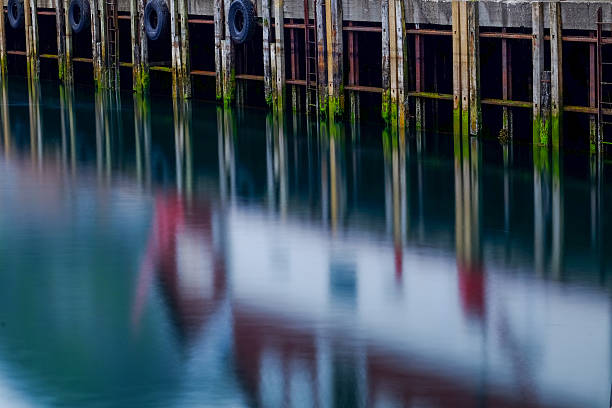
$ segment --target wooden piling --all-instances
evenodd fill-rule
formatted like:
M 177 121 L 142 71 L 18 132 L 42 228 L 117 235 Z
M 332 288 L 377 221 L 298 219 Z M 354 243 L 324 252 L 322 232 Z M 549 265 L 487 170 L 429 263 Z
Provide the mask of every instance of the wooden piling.
M 286 81 L 285 64 L 284 41 L 284 0 L 273 0 L 273 7 L 275 27 L 274 59 L 275 71 L 275 107 L 278 112 L 283 112 L 285 108 L 285 85 Z
M 462 96 L 461 87 L 461 41 L 460 12 L 459 1 L 452 1 L 451 5 L 452 15 L 452 45 L 453 77 L 453 126 L 455 135 L 459 135 L 461 132 L 461 117 L 462 107 L 461 100 Z
M 353 86 L 359 84 L 359 59 L 358 34 L 350 30 L 347 35 L 348 39 L 349 65 L 349 75 L 348 79 L 349 85 Z M 357 121 L 360 115 L 360 105 L 359 101 L 360 99 L 358 91 L 349 91 L 350 107 L 350 120 L 353 122 Z M 352 22 L 349 22 L 349 26 L 351 26 Z
M 326 25 L 325 0 L 314 0 L 315 2 L 316 23 L 317 61 L 318 96 L 319 100 L 318 106 L 320 115 L 326 115 L 328 111 L 328 91 L 327 86 L 328 80 L 327 75 L 326 42 L 327 38 L 326 31 Z
M 188 0 L 178 0 L 178 10 L 180 19 L 179 23 L 181 43 L 180 44 L 180 65 L 179 70 L 181 86 L 182 98 L 185 99 L 191 98 L 192 94 L 190 67 L 190 50 L 188 16 Z
M 395 36 L 396 42 L 396 60 L 395 62 L 397 74 L 397 84 L 396 101 L 398 108 L 398 116 L 397 120 L 399 129 L 404 129 L 405 127 L 407 115 L 407 104 L 406 85 L 407 81 L 406 66 L 405 62 L 407 57 L 407 45 L 405 31 L 405 15 L 404 2 L 395 0 L 395 14 L 396 22 L 395 26 L 396 32 Z
M 261 14 L 262 18 L 263 44 L 263 57 L 264 79 L 264 90 L 265 100 L 268 106 L 271 106 L 273 102 L 273 79 L 271 69 L 270 44 L 270 23 L 271 19 L 270 0 L 262 0 L 262 7 Z M 220 0 L 215 0 L 215 3 L 222 1 Z M 215 37 L 215 41 L 217 41 L 217 37 Z
M 144 26 L 144 16 L 145 0 L 130 0 L 131 24 L 131 43 L 132 47 L 133 79 L 133 89 L 136 93 L 143 94 L 147 93 L 149 89 L 149 74 L 148 51 L 148 43 Z
M 343 62 L 343 21 L 342 0 L 325 0 L 326 14 L 327 57 L 328 77 L 328 102 L 330 118 L 332 119 L 343 116 L 344 106 Z
M 561 139 L 563 112 L 563 72 L 562 67 L 563 63 L 562 54 L 562 33 L 561 4 L 557 1 L 549 3 L 550 29 L 551 67 L 551 130 L 552 146 L 556 147 L 560 145 Z
M 392 132 L 397 128 L 397 90 L 398 86 L 397 79 L 397 51 L 396 10 L 395 3 L 402 0 L 388 0 L 388 17 L 389 21 L 388 25 L 389 45 L 390 82 L 390 118 L 389 123 L 391 124 Z
M 388 0 L 381 0 L 381 21 L 382 27 L 381 31 L 382 43 L 381 42 L 382 52 L 381 70 L 382 78 L 382 101 L 381 114 L 384 120 L 387 124 L 391 123 L 391 72 L 390 49 L 389 5 Z
M 229 13 L 230 1 L 228 0 L 223 0 L 223 8 L 224 34 L 222 42 L 222 57 L 223 89 L 223 104 L 227 107 L 233 102 L 235 95 L 235 77 L 234 54 L 234 45 L 231 39 L 229 29 L 229 24 L 227 20 L 227 17 Z
M 35 0 L 24 0 L 24 24 L 26 45 L 27 75 L 30 80 L 37 80 L 39 76 L 39 64 L 38 41 L 37 5 Z
M 597 107 L 597 92 L 596 69 L 596 44 L 592 41 L 589 45 L 589 107 L 596 109 Z M 589 138 L 590 152 L 595 154 L 597 143 L 597 116 L 592 113 L 589 117 Z M 589 37 L 594 38 L 594 33 L 591 33 Z
M 424 60 L 425 62 L 424 53 L 424 39 L 421 35 L 417 34 L 415 36 L 415 57 L 416 61 L 415 68 L 415 88 L 417 92 L 424 92 L 425 67 Z M 415 100 L 415 120 L 416 129 L 420 131 L 424 128 L 425 123 L 424 100 L 418 96 Z
M 536 144 L 540 143 L 541 111 L 541 77 L 544 70 L 544 25 L 543 6 L 541 2 L 533 2 L 532 7 L 532 87 L 533 143 Z
M 5 23 L 4 14 L 0 20 L 0 75 L 3 80 L 6 76 L 7 72 L 7 57 L 6 46 Z M 1 13 L 4 13 L 3 8 Z
M 468 29 L 467 6 L 466 1 L 460 1 L 459 6 L 460 46 L 460 53 L 461 75 L 460 79 L 461 85 L 461 125 L 463 137 L 469 135 L 470 122 L 469 113 L 469 66 L 468 43 Z
M 96 88 L 100 89 L 106 87 L 104 79 L 105 77 L 103 65 L 102 38 L 101 21 L 102 17 L 100 14 L 100 10 L 99 5 L 102 0 L 90 0 L 90 24 L 92 35 L 92 60 L 94 81 L 96 85 Z
M 480 40 L 479 31 L 479 1 L 469 1 L 466 6 L 467 12 L 468 34 L 469 85 L 470 135 L 477 135 L 480 133 L 482 118 L 480 99 L 480 48 L 479 44 Z
M 544 71 L 541 73 L 540 92 L 540 113 L 539 142 L 541 146 L 548 146 L 551 133 L 551 71 Z
M 296 81 L 299 77 L 298 47 L 297 40 L 297 36 L 295 28 L 290 28 L 290 47 L 291 79 Z M 300 110 L 300 105 L 301 95 L 300 88 L 293 83 L 291 86 L 291 95 L 292 111 L 296 112 Z M 294 23 L 292 18 L 289 23 Z
M 503 100 L 512 100 L 512 67 L 511 48 L 504 37 L 502 40 L 502 96 Z M 507 137 L 512 138 L 513 134 L 513 113 L 511 108 L 504 106 L 502 116 L 502 129 L 505 130 Z M 506 29 L 502 28 L 502 33 L 505 33 Z

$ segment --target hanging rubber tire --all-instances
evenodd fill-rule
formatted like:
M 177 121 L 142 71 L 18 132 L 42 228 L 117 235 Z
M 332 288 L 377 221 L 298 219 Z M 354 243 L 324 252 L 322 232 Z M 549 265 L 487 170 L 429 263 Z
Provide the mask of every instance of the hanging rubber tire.
M 249 40 L 253 33 L 255 22 L 254 23 L 255 15 L 254 4 L 249 0 L 233 0 L 230 6 L 228 16 L 228 21 L 231 39 L 238 44 L 242 44 Z
M 23 0 L 8 0 L 7 9 L 8 18 L 10 26 L 14 29 L 21 29 L 24 25 L 24 7 Z
M 149 0 L 145 6 L 144 17 L 144 23 L 147 36 L 150 40 L 155 41 L 166 35 L 168 25 L 169 15 L 168 8 L 164 0 Z
M 85 29 L 89 28 L 90 20 L 90 6 L 88 0 L 71 0 L 69 7 L 69 22 L 73 32 L 78 34 Z

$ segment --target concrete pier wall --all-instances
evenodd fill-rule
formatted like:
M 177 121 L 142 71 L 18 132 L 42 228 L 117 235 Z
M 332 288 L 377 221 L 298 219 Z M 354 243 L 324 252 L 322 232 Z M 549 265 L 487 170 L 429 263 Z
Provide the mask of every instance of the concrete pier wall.
M 531 28 L 531 1 L 521 0 L 480 0 L 479 5 L 479 25 L 488 27 Z M 571 0 L 562 2 L 562 20 L 564 29 L 594 30 L 597 11 L 601 6 L 603 12 L 604 21 L 612 21 L 612 1 L 593 1 Z M 451 0 L 404 0 L 406 24 L 451 25 L 452 21 Z M 381 13 L 380 0 L 342 0 L 343 21 L 381 23 Z M 212 0 L 188 0 L 188 11 L 190 15 L 212 17 L 214 13 Z M 284 0 L 284 16 L 288 19 L 303 19 L 303 0 Z M 44 8 L 55 9 L 55 0 L 38 0 L 38 8 Z M 119 12 L 129 12 L 129 0 L 118 0 Z M 256 0 L 256 7 L 257 15 L 261 17 L 262 4 L 261 0 Z M 544 10 L 545 27 L 548 27 L 548 11 Z M 314 11 L 311 6 L 310 17 L 313 18 Z

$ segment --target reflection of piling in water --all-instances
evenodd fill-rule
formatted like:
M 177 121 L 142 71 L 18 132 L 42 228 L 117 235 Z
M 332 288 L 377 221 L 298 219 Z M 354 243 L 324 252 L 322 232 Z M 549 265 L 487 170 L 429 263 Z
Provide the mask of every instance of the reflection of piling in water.
M 191 105 L 189 101 L 184 101 L 180 102 L 175 99 L 173 104 L 174 120 L 174 134 L 175 150 L 176 172 L 176 181 L 179 194 L 182 193 L 184 188 L 188 197 L 192 195 L 193 181 L 192 177 L 191 136 Z
M 60 114 L 62 146 L 62 162 L 66 171 L 68 167 L 68 154 L 70 157 L 70 168 L 72 176 L 74 176 L 76 171 L 76 160 L 75 119 L 73 103 L 74 99 L 74 95 L 72 87 L 68 86 L 60 86 L 60 102 L 61 110 Z
M 11 139 L 9 107 L 8 95 L 7 84 L 3 79 L 0 83 L 0 95 L 1 101 L 0 106 L 2 122 L 2 128 L 4 144 L 4 150 L 5 156 L 7 159 L 10 155 L 11 149 Z
M 97 172 L 99 181 L 104 177 L 109 183 L 112 175 L 112 152 L 114 139 L 121 140 L 122 136 L 121 103 L 118 92 L 101 90 L 95 93 L 96 144 Z
M 561 278 L 562 274 L 564 241 L 563 236 L 563 226 L 564 208 L 563 203 L 562 162 L 560 153 L 558 148 L 552 148 L 552 156 L 546 147 L 534 146 L 533 150 L 534 164 L 534 262 L 536 273 L 541 275 L 545 274 L 545 270 L 548 266 L 555 278 Z M 547 260 L 547 247 L 547 243 L 550 235 L 551 252 Z
M 140 185 L 144 184 L 145 188 L 150 189 L 151 185 L 151 120 L 149 100 L 138 95 L 134 95 L 134 128 L 137 178 Z
M 233 202 L 236 196 L 236 176 L 234 140 L 235 125 L 233 112 L 231 108 L 225 108 L 217 107 L 217 127 L 219 166 L 220 193 L 221 201 L 225 202 L 229 200 Z
M 34 83 L 28 83 L 29 114 L 30 136 L 30 144 L 32 163 L 38 163 L 40 169 L 42 166 L 42 127 L 40 109 L 40 85 L 35 81 Z
M 286 216 L 289 190 L 288 189 L 288 170 L 287 143 L 286 136 L 284 132 L 284 119 L 282 115 L 276 115 L 268 114 L 266 118 L 266 160 L 267 194 L 268 208 L 270 212 L 279 210 L 282 217 Z
M 388 228 L 392 231 L 394 246 L 394 251 L 396 272 L 396 276 L 400 279 L 402 271 L 402 252 L 408 228 L 407 207 L 406 164 L 406 153 L 405 138 L 402 136 L 391 136 L 386 130 L 383 134 L 383 145 L 385 164 L 385 192 L 386 216 Z

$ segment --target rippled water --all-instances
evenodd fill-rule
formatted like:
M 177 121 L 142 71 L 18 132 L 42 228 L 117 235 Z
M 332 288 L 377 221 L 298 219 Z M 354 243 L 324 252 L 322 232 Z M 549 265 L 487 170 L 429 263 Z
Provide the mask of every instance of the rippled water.
M 21 79 L 1 88 L 0 222 L 0 395 L 3 406 L 120 407 L 282 406 L 309 407 L 604 407 L 609 402 L 611 375 L 610 220 L 608 216 L 610 164 L 582 154 L 548 154 L 526 145 L 500 145 L 498 141 L 455 140 L 452 135 L 411 134 L 403 140 L 372 126 L 310 124 L 302 117 L 274 118 L 256 110 L 224 110 L 213 105 L 196 103 L 174 105 L 168 100 L 143 101 L 126 94 L 118 98 L 81 89 L 71 92 L 50 84 L 28 91 Z

